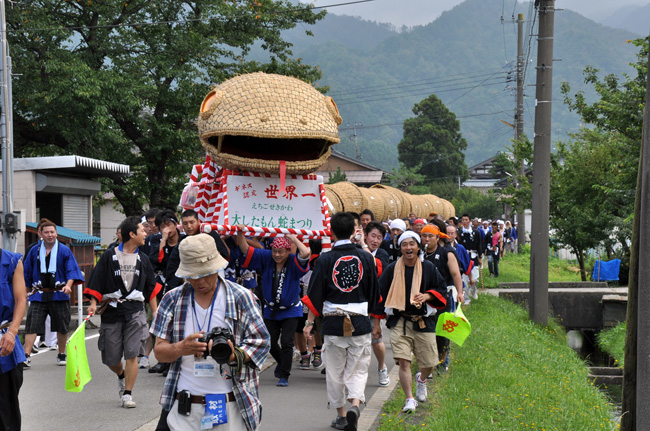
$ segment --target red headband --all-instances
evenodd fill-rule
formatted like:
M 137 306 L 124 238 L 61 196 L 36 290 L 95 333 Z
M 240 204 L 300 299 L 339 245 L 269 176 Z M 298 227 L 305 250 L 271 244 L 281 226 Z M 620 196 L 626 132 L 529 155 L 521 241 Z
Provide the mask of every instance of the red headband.
M 289 240 L 284 237 L 276 237 L 272 242 L 271 244 L 271 248 L 284 249 L 291 249 L 291 244 Z

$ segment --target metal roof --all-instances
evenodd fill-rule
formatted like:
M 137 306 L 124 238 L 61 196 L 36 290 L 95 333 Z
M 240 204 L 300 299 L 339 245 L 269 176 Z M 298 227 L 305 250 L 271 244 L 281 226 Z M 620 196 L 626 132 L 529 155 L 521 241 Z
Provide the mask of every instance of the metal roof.
M 463 182 L 462 186 L 466 187 L 479 188 L 491 188 L 495 187 L 496 183 L 500 181 L 500 179 L 470 179 Z
M 69 229 L 61 226 L 57 226 L 57 236 L 59 236 L 71 240 L 71 245 L 89 245 L 96 244 L 101 242 L 101 238 Z M 35 232 L 36 232 L 37 228 L 37 223 L 33 222 L 27 222 L 26 226 Z
M 18 158 L 13 160 L 13 167 L 14 171 L 38 170 L 41 171 L 58 171 L 64 173 L 80 174 L 92 177 L 116 177 L 128 175 L 130 172 L 130 166 L 86 157 L 72 155 L 67 156 L 36 157 L 28 158 Z
M 341 173 L 345 174 L 347 181 L 357 184 L 375 184 L 380 183 L 384 172 L 380 170 L 374 171 L 355 170 L 355 171 L 342 170 Z M 328 181 L 330 172 L 326 171 L 315 172 L 316 175 L 321 175 L 326 183 Z M 332 172 L 333 175 L 336 172 Z

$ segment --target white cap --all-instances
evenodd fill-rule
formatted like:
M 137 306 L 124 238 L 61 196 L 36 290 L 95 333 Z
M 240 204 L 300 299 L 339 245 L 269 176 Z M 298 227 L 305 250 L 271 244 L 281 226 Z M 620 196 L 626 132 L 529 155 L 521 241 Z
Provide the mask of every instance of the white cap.
M 402 231 L 402 232 L 406 231 L 406 226 L 405 222 L 401 219 L 396 219 L 392 221 L 391 222 L 389 226 L 390 229 L 398 229 Z

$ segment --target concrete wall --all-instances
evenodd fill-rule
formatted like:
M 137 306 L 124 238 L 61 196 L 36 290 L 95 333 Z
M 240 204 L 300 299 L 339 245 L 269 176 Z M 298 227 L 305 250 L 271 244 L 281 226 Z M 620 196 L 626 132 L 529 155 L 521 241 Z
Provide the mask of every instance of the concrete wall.
M 22 210 L 22 214 L 25 222 L 35 222 L 36 216 L 35 171 L 16 171 L 14 174 L 14 180 L 13 184 L 14 192 L 14 210 Z M 21 233 L 17 239 L 17 252 L 23 253 L 25 248 L 25 243 L 24 234 Z M 0 187 L 2 187 L 2 179 L 0 175 Z M 3 235 L 0 232 L 0 237 Z
M 112 195 L 106 195 L 105 197 L 106 201 L 104 205 L 100 207 L 100 235 L 102 239 L 101 244 L 102 246 L 106 246 L 116 239 L 115 233 L 118 226 L 125 218 L 121 205 L 117 204 L 117 210 L 115 207 L 116 201 Z

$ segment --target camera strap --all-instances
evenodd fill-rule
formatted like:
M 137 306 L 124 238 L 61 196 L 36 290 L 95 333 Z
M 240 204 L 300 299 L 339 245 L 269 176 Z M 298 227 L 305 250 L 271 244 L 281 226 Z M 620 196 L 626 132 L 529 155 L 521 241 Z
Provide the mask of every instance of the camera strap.
M 220 280 L 217 277 L 217 284 L 212 300 L 207 328 L 204 330 L 209 333 L 210 328 L 211 320 L 215 303 L 216 301 L 216 297 L 218 292 Z M 191 295 L 192 304 L 193 312 L 198 328 L 199 333 L 202 329 L 200 325 L 196 311 L 196 306 L 194 296 L 194 290 L 192 290 Z M 204 322 L 205 324 L 205 319 Z

